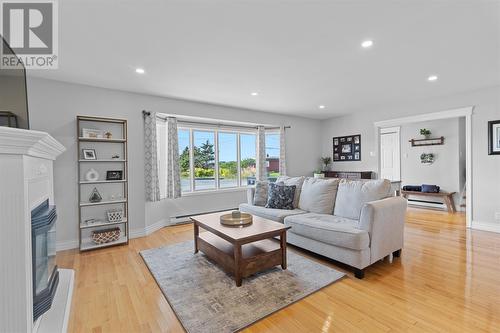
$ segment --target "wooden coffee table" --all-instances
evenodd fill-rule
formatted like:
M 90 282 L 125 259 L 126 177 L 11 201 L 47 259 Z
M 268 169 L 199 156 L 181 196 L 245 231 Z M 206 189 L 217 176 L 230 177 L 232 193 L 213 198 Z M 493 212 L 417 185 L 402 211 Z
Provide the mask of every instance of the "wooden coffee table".
M 231 212 L 220 212 L 190 217 L 194 224 L 194 253 L 201 251 L 220 266 L 227 272 L 234 275 L 237 287 L 241 286 L 243 278 L 279 265 L 285 270 L 287 266 L 286 259 L 286 231 L 290 228 L 281 223 L 255 216 L 251 225 L 243 227 L 230 227 L 220 224 L 220 216 Z M 281 237 L 279 243 L 272 238 L 277 236 Z M 199 232 L 200 227 L 208 232 Z

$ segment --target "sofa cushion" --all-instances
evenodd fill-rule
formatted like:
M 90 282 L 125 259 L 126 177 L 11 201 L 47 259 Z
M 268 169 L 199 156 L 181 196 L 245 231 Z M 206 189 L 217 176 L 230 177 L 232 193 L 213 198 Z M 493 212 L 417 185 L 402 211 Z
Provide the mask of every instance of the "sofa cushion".
M 294 216 L 289 216 L 284 219 L 284 224 L 291 227 L 289 232 L 318 241 L 328 244 L 355 250 L 362 250 L 369 247 L 369 235 L 367 231 L 356 228 L 358 221 L 337 216 L 325 214 L 308 213 Z
M 278 182 L 282 182 L 287 186 L 291 186 L 295 185 L 296 186 L 293 204 L 293 207 L 296 208 L 298 207 L 300 195 L 302 187 L 305 177 L 302 176 L 298 177 L 279 176 L 276 181 L 278 184 Z
M 289 210 L 268 208 L 257 206 L 250 205 L 245 203 L 239 205 L 239 210 L 242 212 L 247 213 L 265 218 L 274 221 L 283 223 L 285 217 L 299 214 L 303 214 L 307 212 L 297 209 Z
M 385 179 L 377 180 L 354 180 L 342 179 L 339 184 L 337 194 L 334 212 L 334 215 L 355 220 L 359 220 L 361 210 L 364 204 L 368 202 L 382 199 L 388 197 L 390 193 L 391 187 L 390 181 Z
M 260 206 L 264 206 L 267 204 L 268 196 L 268 191 L 269 183 L 266 181 L 257 181 L 255 187 L 255 189 L 253 199 L 253 205 Z
M 278 183 L 269 183 L 268 198 L 267 203 L 265 207 L 268 208 L 282 209 L 291 210 L 294 208 L 293 203 L 296 186 L 295 185 L 289 186 L 285 186 L 283 182 Z
M 315 213 L 324 214 L 333 214 L 337 189 L 339 183 L 339 179 L 319 179 L 308 177 L 304 181 L 300 195 L 298 209 L 304 210 Z

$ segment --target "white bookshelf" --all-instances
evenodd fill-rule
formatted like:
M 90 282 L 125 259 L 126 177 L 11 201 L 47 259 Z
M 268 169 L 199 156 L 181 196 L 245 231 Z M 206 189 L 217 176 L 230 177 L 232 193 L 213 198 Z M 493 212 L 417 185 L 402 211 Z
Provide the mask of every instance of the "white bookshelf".
M 127 154 L 127 120 L 123 119 L 108 118 L 89 116 L 77 116 L 77 139 L 78 153 L 77 157 L 78 171 L 79 203 L 79 244 L 80 252 L 122 244 L 128 244 L 129 239 L 128 200 L 128 182 L 127 171 L 128 167 Z M 93 230 L 107 229 L 107 227 L 119 227 L 121 232 L 119 240 L 103 244 L 95 244 L 90 237 Z M 106 212 L 111 209 L 122 209 L 124 214 L 122 221 L 108 222 Z M 98 131 L 102 133 L 111 133 L 111 137 L 90 137 L 84 136 L 83 129 L 88 129 Z M 95 180 L 85 180 L 85 173 L 91 169 L 95 169 L 99 174 L 99 178 Z M 122 179 L 106 179 L 106 171 L 122 171 Z M 95 186 L 103 200 L 96 202 L 90 202 L 89 198 Z M 91 149 L 95 151 L 95 159 L 85 159 L 83 149 Z M 97 218 L 101 222 L 88 224 L 84 221 Z

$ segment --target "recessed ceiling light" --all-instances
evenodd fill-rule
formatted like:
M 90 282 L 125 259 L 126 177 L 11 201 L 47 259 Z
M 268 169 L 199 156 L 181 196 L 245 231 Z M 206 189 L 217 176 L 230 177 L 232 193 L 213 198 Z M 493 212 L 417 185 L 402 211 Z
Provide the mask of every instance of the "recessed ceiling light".
M 439 78 L 435 75 L 432 75 L 428 77 L 427 80 L 433 82 L 431 81 L 435 81 Z
M 136 68 L 136 73 L 140 74 L 144 74 L 145 72 L 146 71 L 142 68 Z
M 254 96 L 258 96 L 258 92 L 252 92 L 251 95 Z
M 319 109 L 325 109 L 325 105 L 319 105 L 319 107 L 318 105 Z
M 365 48 L 371 48 L 369 47 L 373 46 L 373 41 L 371 40 L 365 40 L 367 41 L 363 41 L 361 44 L 362 47 Z

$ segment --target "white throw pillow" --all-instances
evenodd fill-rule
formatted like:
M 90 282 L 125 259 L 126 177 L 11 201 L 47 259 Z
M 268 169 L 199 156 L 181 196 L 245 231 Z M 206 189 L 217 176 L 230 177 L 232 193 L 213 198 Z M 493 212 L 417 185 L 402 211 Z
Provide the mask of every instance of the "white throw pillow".
M 385 179 L 377 180 L 354 180 L 342 179 L 338 187 L 338 191 L 335 206 L 334 215 L 355 220 L 359 220 L 361 210 L 365 203 L 372 201 L 379 200 L 388 197 L 390 193 L 391 185 L 390 181 Z
M 298 207 L 303 210 L 315 213 L 324 214 L 333 214 L 339 179 L 318 179 L 309 177 L 304 180 L 303 183 Z
M 257 206 L 261 206 L 263 207 L 267 204 L 268 198 L 268 193 L 269 183 L 266 181 L 257 181 L 256 183 L 253 201 L 253 205 Z
M 295 192 L 293 203 L 293 208 L 297 208 L 299 204 L 299 200 L 303 183 L 305 178 L 304 176 L 297 177 L 279 176 L 276 181 L 277 183 L 279 182 L 283 182 L 285 186 L 291 186 L 296 185 Z

